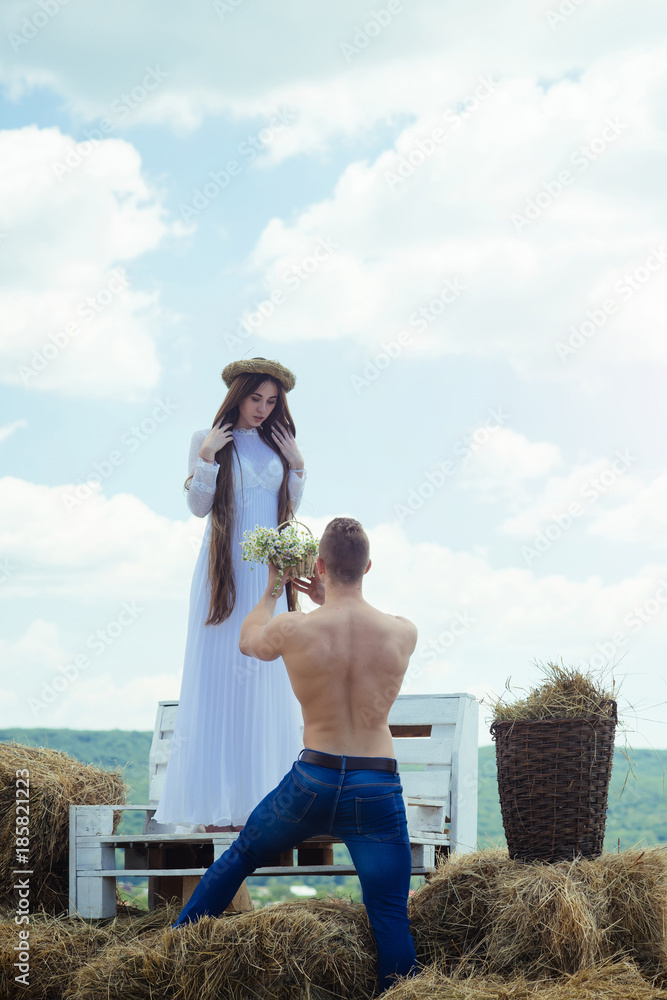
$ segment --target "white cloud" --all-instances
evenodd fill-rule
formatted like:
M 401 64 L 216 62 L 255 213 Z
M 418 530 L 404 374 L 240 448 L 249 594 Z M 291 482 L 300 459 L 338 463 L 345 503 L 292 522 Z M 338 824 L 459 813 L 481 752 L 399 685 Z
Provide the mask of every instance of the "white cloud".
M 119 677 L 120 662 L 112 671 L 106 671 L 90 677 L 83 674 L 74 682 L 53 703 L 47 703 L 42 689 L 39 684 L 35 685 L 34 703 L 27 707 L 33 722 L 24 722 L 26 726 L 43 724 L 48 718 L 48 725 L 55 727 L 73 725 L 80 727 L 84 719 L 86 728 L 95 729 L 121 728 L 127 730 L 153 728 L 158 700 L 178 698 L 179 688 L 176 676 L 164 672 L 138 677 Z M 115 720 L 110 722 L 110 712 Z
M 64 637 L 55 622 L 37 619 L 14 641 L 0 640 L 0 687 L 7 708 L 11 707 L 13 725 L 31 727 L 42 725 L 107 729 L 113 727 L 145 729 L 151 726 L 159 699 L 179 697 L 178 674 L 149 670 L 154 664 L 146 660 L 143 644 L 131 633 L 120 646 L 89 647 L 78 643 L 75 636 Z M 22 679 L 20 685 L 15 684 L 17 676 Z M 138 668 L 145 672 L 137 677 Z
M 577 518 L 594 519 L 602 517 L 604 509 L 637 494 L 642 486 L 641 480 L 631 472 L 632 464 L 615 456 L 600 458 L 576 465 L 564 474 L 551 476 L 528 496 L 525 491 L 520 497 L 515 494 L 515 501 L 512 506 L 516 513 L 498 526 L 499 533 L 520 536 L 535 535 L 544 524 L 558 518 Z
M 15 568 L 1 589 L 4 596 L 54 595 L 116 601 L 156 598 L 180 598 L 187 592 L 204 527 L 204 520 L 193 516 L 186 521 L 172 521 L 156 514 L 135 496 L 121 493 L 106 499 L 99 485 L 92 482 L 83 490 L 74 484 L 55 487 L 47 487 L 11 477 L 0 478 L 0 550 Z
M 667 625 L 667 564 L 647 566 L 615 584 L 604 584 L 598 575 L 573 581 L 558 573 L 539 578 L 527 569 L 493 567 L 485 558 L 431 543 L 411 545 L 396 525 L 379 525 L 369 532 L 373 565 L 364 585 L 365 598 L 384 611 L 407 616 L 419 625 L 419 643 L 412 658 L 403 693 L 469 691 L 477 695 L 501 692 L 508 676 L 517 685 L 533 685 L 540 680 L 533 661 L 559 660 L 584 668 L 613 670 L 617 682 L 623 682 L 619 704 L 626 724 L 634 730 L 633 745 L 665 746 L 667 703 L 658 696 L 664 685 L 662 665 Z M 480 742 L 489 742 L 486 706 L 480 707 Z
M 266 294 L 281 290 L 286 298 L 261 327 L 261 334 L 275 341 L 353 338 L 371 352 L 407 331 L 401 360 L 451 355 L 504 358 L 520 373 L 591 380 L 602 364 L 641 358 L 666 360 L 660 273 L 667 273 L 667 259 L 654 192 L 660 170 L 658 150 L 665 147 L 658 96 L 665 56 L 629 54 L 592 65 L 578 80 L 564 79 L 545 90 L 533 76 L 500 79 L 463 117 L 445 109 L 420 115 L 377 160 L 352 163 L 341 176 L 331 197 L 309 207 L 291 222 L 273 219 L 264 230 L 248 262 Z M 338 246 L 292 293 L 286 278 L 292 265 L 312 254 L 314 243 L 323 238 Z
M 29 425 L 26 419 L 22 418 L 0 427 L 0 443 L 6 440 L 18 430 L 26 428 Z
M 4 670 L 13 673 L 15 677 L 24 675 L 24 671 L 30 671 L 37 667 L 47 671 L 56 669 L 63 659 L 64 651 L 61 645 L 58 628 L 54 623 L 39 619 L 35 619 L 24 633 L 15 641 L 0 640 L 1 658 Z
M 602 512 L 589 529 L 591 534 L 616 541 L 631 542 L 648 542 L 662 549 L 667 542 L 667 474 L 663 474 L 648 484 L 641 486 L 627 502 L 620 504 L 613 509 Z
M 525 485 L 537 479 L 543 479 L 550 473 L 564 466 L 564 462 L 560 447 L 550 442 L 532 442 L 524 435 L 508 428 L 497 427 L 489 436 L 482 447 L 466 456 L 461 466 L 461 474 L 455 483 L 458 489 L 473 491 L 477 498 L 495 502 L 504 497 L 515 509 L 521 501 L 527 502 L 531 496 Z
M 37 8 L 21 0 L 5 0 L 0 15 L 6 41 L 2 75 L 16 97 L 35 86 L 48 86 L 64 97 L 75 114 L 89 119 L 113 115 L 116 105 L 126 108 L 124 121 L 165 122 L 179 130 L 196 127 L 207 115 L 226 114 L 234 118 L 265 117 L 281 103 L 298 108 L 300 121 L 283 135 L 272 153 L 279 157 L 297 152 L 321 150 L 342 136 L 358 136 L 375 125 L 413 114 L 425 116 L 467 96 L 479 74 L 492 71 L 502 76 L 530 75 L 551 81 L 621 48 L 639 49 L 653 43 L 662 26 L 655 6 L 640 1 L 632 18 L 620 0 L 585 4 L 556 32 L 546 19 L 554 0 L 541 0 L 527 15 L 519 0 L 459 8 L 454 15 L 435 0 L 398 3 L 389 17 L 384 3 L 377 5 L 383 23 L 353 0 L 308 8 L 296 0 L 282 3 L 279 14 L 269 0 L 231 4 L 218 0 L 191 8 L 172 0 L 151 0 L 139 5 L 129 0 L 116 0 L 111 15 L 102 0 L 90 0 L 82 6 L 52 4 L 56 16 L 37 15 L 44 26 L 33 25 Z M 142 84 L 150 71 L 159 78 L 155 86 Z
M 248 262 L 260 295 L 277 290 L 290 293 L 257 332 L 273 341 L 353 338 L 371 352 L 404 329 L 412 336 L 404 358 L 463 355 L 505 358 L 520 373 L 583 381 L 594 389 L 604 378 L 600 366 L 637 358 L 666 360 L 659 277 L 625 292 L 625 276 L 640 268 L 662 238 L 657 202 L 664 135 L 664 53 L 655 47 L 656 14 L 644 4 L 629 21 L 620 2 L 584 5 L 556 30 L 548 22 L 548 0 L 528 18 L 518 2 L 463 9 L 454 17 L 429 0 L 403 7 L 380 31 L 365 31 L 367 16 L 351 1 L 307 12 L 300 3 L 283 4 L 280 20 L 268 3 L 208 4 L 197 13 L 171 2 L 139 5 L 120 0 L 109 18 L 100 1 L 64 9 L 6 62 L 5 77 L 16 90 L 47 82 L 67 99 L 74 114 L 90 121 L 116 114 L 116 127 L 150 121 L 188 129 L 214 113 L 261 124 L 282 108 L 297 119 L 273 135 L 257 165 L 305 152 L 324 154 L 333 142 L 365 136 L 375 126 L 399 132 L 393 145 L 373 161 L 352 162 L 330 196 L 291 221 L 269 222 Z M 322 237 L 335 240 L 338 250 L 292 293 L 284 279 Z M 17 0 L 9 0 L 2 11 L 6 33 L 17 32 L 27 9 Z M 516 229 L 511 220 L 536 199 L 543 199 L 537 218 Z M 613 299 L 614 311 L 599 328 L 589 319 Z M 443 307 L 447 280 L 466 287 Z M 565 357 L 556 351 L 574 335 L 582 345 Z M 88 358 L 90 392 L 104 377 Z M 131 368 L 154 379 L 155 360 Z M 435 147 L 421 164 L 419 143 Z M 567 167 L 572 183 L 563 186 L 557 177 Z M 433 129 L 442 129 L 446 140 L 432 144 Z M 54 376 L 55 364 L 41 375 L 43 386 Z M 60 303 L 60 313 L 76 308 L 80 301 Z M 351 58 L 343 50 L 352 41 L 359 51 Z M 265 31 L 255 30 L 260 7 Z M 110 46 L 119 59 L 105 58 Z
M 27 709 L 27 701 L 32 679 L 38 676 L 46 681 L 51 677 L 65 658 L 65 653 L 62 647 L 58 628 L 55 623 L 36 618 L 22 635 L 11 641 L 0 637 L 0 690 L 6 710 L 11 709 L 12 719 L 15 725 L 30 725 L 35 723 L 34 716 L 30 716 Z M 21 678 L 21 684 L 16 684 L 17 678 Z
M 468 493 L 474 501 L 501 505 L 511 515 L 497 524 L 496 531 L 502 535 L 522 537 L 535 536 L 548 524 L 586 519 L 590 534 L 602 535 L 612 540 L 652 540 L 663 537 L 667 524 L 664 513 L 667 477 L 662 476 L 647 486 L 633 470 L 638 458 L 631 450 L 619 449 L 613 454 L 567 466 L 560 447 L 550 442 L 532 442 L 524 435 L 505 427 L 497 427 L 488 435 L 483 444 L 464 459 L 455 487 Z
M 155 348 L 159 308 L 157 295 L 135 287 L 124 265 L 157 246 L 169 232 L 159 197 L 143 177 L 139 153 L 126 141 L 114 138 L 79 146 L 57 128 L 28 127 L 0 132 L 0 208 L 4 237 L 0 245 L 0 306 L 3 312 L 3 336 L 0 351 L 0 380 L 32 390 L 49 390 L 71 395 L 96 397 L 121 394 L 126 399 L 138 398 L 157 381 L 160 370 Z

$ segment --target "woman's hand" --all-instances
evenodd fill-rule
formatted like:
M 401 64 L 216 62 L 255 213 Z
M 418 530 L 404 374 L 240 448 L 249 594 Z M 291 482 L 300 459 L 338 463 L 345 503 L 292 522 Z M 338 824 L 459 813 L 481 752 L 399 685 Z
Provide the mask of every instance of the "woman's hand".
M 320 576 L 316 565 L 313 578 L 305 580 L 303 579 L 292 579 L 292 587 L 298 591 L 307 595 L 314 604 L 323 605 L 325 601 L 325 589 Z
M 290 467 L 296 471 L 302 471 L 304 467 L 304 461 L 293 434 L 286 428 L 276 421 L 272 428 L 272 437 L 287 461 Z
M 226 445 L 233 439 L 232 430 L 233 425 L 231 422 L 222 425 L 222 417 L 213 427 L 204 440 L 199 452 L 199 456 L 203 459 L 210 462 L 214 462 L 217 452 Z
M 288 570 L 280 571 L 273 563 L 268 562 L 268 579 L 266 593 L 276 598 L 281 596 L 283 592 Z M 273 593 L 279 579 L 280 581 L 279 590 L 275 593 Z

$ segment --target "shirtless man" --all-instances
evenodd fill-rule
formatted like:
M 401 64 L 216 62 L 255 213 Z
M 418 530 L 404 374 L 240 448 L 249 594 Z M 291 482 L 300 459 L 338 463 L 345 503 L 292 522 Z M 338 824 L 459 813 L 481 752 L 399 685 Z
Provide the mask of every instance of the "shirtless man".
M 280 573 L 271 565 L 266 592 L 241 626 L 239 646 L 242 653 L 268 662 L 282 656 L 304 717 L 304 749 L 282 782 L 255 807 L 236 841 L 206 872 L 173 927 L 224 911 L 244 879 L 281 852 L 316 834 L 330 834 L 342 840 L 349 850 L 362 886 L 363 899 L 377 943 L 378 978 L 382 991 L 392 985 L 394 975 L 412 974 L 418 970 L 407 912 L 411 857 L 402 791 L 387 716 L 398 693 L 417 639 L 417 628 L 407 619 L 382 613 L 366 602 L 362 595 L 362 578 L 371 567 L 368 538 L 358 520 L 337 517 L 327 525 L 321 540 L 316 575 L 310 583 L 297 582 L 296 588 L 310 594 L 319 607 L 310 613 L 292 612 L 273 617 L 277 598 L 271 594 Z

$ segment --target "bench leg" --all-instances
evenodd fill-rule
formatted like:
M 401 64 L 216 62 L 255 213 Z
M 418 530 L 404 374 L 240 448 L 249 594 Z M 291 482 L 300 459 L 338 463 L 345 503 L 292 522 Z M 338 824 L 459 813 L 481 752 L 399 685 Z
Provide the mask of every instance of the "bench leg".
M 412 869 L 422 867 L 433 870 L 435 866 L 435 848 L 433 845 L 411 844 L 411 857 Z
M 77 876 L 77 911 L 79 916 L 85 919 L 98 919 L 116 916 L 116 892 L 115 877 L 100 877 L 89 874 Z
M 334 856 L 333 845 L 326 845 L 307 847 L 299 846 L 297 850 L 297 866 L 334 865 Z

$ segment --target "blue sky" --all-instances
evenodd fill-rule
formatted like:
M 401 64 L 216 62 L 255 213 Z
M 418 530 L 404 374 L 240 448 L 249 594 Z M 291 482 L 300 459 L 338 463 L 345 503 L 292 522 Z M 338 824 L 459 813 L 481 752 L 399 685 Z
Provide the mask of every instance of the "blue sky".
M 73 4 L 6 0 L 0 15 L 0 304 L 0 472 L 1 688 L 5 725 L 152 728 L 157 700 L 178 695 L 191 575 L 203 524 L 188 514 L 182 490 L 191 433 L 210 424 L 224 394 L 219 372 L 234 357 L 276 357 L 298 375 L 290 401 L 309 476 L 301 515 L 318 533 L 332 516 L 349 513 L 365 523 L 375 564 L 365 587 L 369 601 L 416 621 L 421 635 L 404 691 L 501 692 L 508 676 L 519 687 L 539 682 L 535 659 L 613 670 L 632 745 L 667 747 L 665 474 L 665 198 L 667 89 L 659 5 L 583 2 L 441 4 L 436 2 L 273 6 L 264 0 Z

